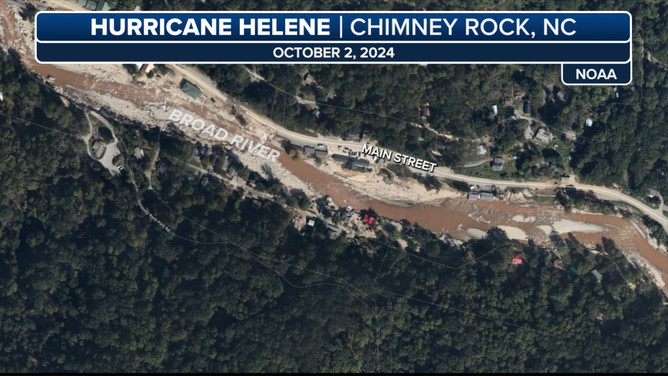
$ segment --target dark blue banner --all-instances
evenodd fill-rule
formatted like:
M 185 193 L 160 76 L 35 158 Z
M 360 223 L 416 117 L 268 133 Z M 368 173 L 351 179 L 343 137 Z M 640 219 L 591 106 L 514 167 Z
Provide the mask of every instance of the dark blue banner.
M 563 64 L 563 82 L 575 84 L 625 83 L 630 81 L 631 38 L 632 15 L 626 12 L 285 12 L 38 12 L 35 23 L 36 59 L 42 63 L 308 63 L 378 64 L 405 63 L 493 63 L 530 63 Z M 613 64 L 604 74 L 599 70 L 594 78 L 594 70 L 607 64 Z
M 40 12 L 36 19 L 36 39 L 43 42 L 56 41 L 345 41 L 349 42 L 364 41 L 462 41 L 466 42 L 515 41 L 541 42 L 546 41 L 629 41 L 631 37 L 631 15 L 627 12 Z

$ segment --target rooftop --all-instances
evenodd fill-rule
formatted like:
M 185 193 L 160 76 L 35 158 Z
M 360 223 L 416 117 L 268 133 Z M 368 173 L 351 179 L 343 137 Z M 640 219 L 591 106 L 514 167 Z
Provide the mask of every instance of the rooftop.
M 196 99 L 200 97 L 202 95 L 202 91 L 195 85 L 189 81 L 185 79 L 183 79 L 180 84 L 180 88 L 187 94 L 192 97 Z

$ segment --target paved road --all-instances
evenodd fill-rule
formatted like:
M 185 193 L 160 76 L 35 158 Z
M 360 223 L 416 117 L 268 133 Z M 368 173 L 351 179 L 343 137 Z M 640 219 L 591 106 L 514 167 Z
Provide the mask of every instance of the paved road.
M 246 115 L 261 124 L 271 129 L 279 136 L 294 142 L 312 144 L 323 144 L 335 150 L 340 146 L 349 148 L 354 151 L 361 151 L 363 143 L 351 141 L 344 141 L 339 138 L 306 135 L 285 129 L 270 119 L 235 101 L 238 105 L 246 111 Z M 638 209 L 658 222 L 668 231 L 668 219 L 662 214 L 660 209 L 654 209 L 642 202 L 632 197 L 618 191 L 604 187 L 572 182 L 573 186 L 579 190 L 592 191 L 599 197 L 603 199 L 622 201 Z M 463 181 L 469 184 L 486 185 L 497 185 L 502 186 L 535 189 L 552 189 L 556 186 L 553 181 L 547 182 L 529 182 L 509 180 L 480 178 L 454 173 L 451 169 L 442 166 L 435 168 L 433 175 L 447 179 Z M 209 96 L 226 100 L 231 98 L 223 94 L 210 79 L 192 67 L 173 65 L 171 67 L 186 78 L 196 84 Z

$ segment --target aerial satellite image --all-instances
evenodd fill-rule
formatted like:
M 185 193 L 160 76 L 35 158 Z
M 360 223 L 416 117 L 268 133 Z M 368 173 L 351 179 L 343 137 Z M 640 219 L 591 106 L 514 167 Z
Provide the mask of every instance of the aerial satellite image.
M 180 372 L 215 373 L 381 373 L 668 372 L 668 2 L 659 0 L 477 1 L 439 0 L 0 0 L 0 371 L 7 373 Z

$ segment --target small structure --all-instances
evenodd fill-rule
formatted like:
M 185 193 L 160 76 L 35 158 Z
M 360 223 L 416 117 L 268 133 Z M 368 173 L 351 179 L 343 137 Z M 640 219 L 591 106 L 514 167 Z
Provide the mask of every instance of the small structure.
M 560 270 L 563 270 L 564 268 L 564 264 L 562 260 L 560 259 L 556 259 L 553 264 L 554 267 Z
M 97 140 L 93 143 L 92 148 L 93 154 L 95 158 L 100 159 L 104 154 L 106 149 L 106 145 L 101 141 Z
M 492 170 L 495 171 L 502 171 L 504 163 L 504 161 L 502 157 L 495 157 L 492 164 Z
M 542 127 L 538 129 L 538 130 L 534 137 L 535 140 L 541 142 L 549 142 L 552 140 L 552 136 L 549 131 Z
M 328 227 L 327 230 L 329 239 L 331 240 L 335 240 L 341 235 L 343 231 L 339 228 L 332 227 Z
M 318 147 L 318 148 L 312 146 L 306 145 L 304 145 L 302 151 L 303 149 L 303 154 L 308 157 L 313 157 L 317 158 L 322 159 L 326 158 L 328 154 L 326 149 Z
M 596 281 L 600 283 L 602 279 L 602 275 L 595 269 L 594 268 L 591 272 L 591 274 L 598 280 Z
M 591 127 L 593 124 L 593 122 L 591 118 L 587 118 L 585 121 L 585 126 L 587 127 Z
M 110 8 L 106 1 L 84 0 L 78 0 L 75 2 L 81 5 L 90 10 L 97 11 L 108 11 Z
M 167 67 L 163 65 L 161 69 L 161 71 L 172 77 L 176 76 L 175 75 L 175 72 L 170 68 Z
M 425 120 L 430 116 L 429 104 L 427 103 L 424 108 L 422 112 L 422 119 Z
M 304 155 L 308 157 L 312 157 L 315 156 L 315 147 L 306 145 L 306 146 L 303 147 L 303 151 Z
M 316 222 L 312 219 L 309 219 L 307 223 L 307 226 L 314 227 L 315 223 Z
M 328 154 L 326 149 L 316 149 L 314 154 L 316 158 L 322 159 L 326 158 Z
M 364 159 L 349 159 L 348 163 L 347 164 L 347 168 L 351 170 L 355 170 L 357 168 L 361 168 L 365 170 L 369 169 L 370 164 L 368 160 Z
M 523 104 L 523 112 L 527 114 L 529 114 L 531 111 L 531 107 L 529 102 L 527 101 L 526 100 Z
M 478 192 L 469 192 L 467 196 L 467 199 L 470 200 L 479 200 L 480 198 L 480 193 Z
M 568 175 L 562 175 L 560 178 L 561 182 L 564 183 L 565 183 L 570 181 L 570 176 Z
M 199 98 L 202 94 L 202 91 L 195 85 L 189 81 L 185 79 L 183 79 L 180 84 L 180 88 L 187 94 L 193 98 L 195 99 Z
M 648 191 L 648 197 L 651 198 L 657 197 L 661 194 L 660 193 L 658 190 L 651 188 Z
M 339 154 L 333 154 L 332 158 L 333 156 L 334 161 L 341 163 L 347 164 L 351 158 L 347 156 Z
M 3 93 L 1 91 L 0 94 L 0 102 L 4 101 Z
M 146 64 L 143 64 L 139 69 L 141 73 L 147 74 L 153 70 L 154 68 L 154 64 L 150 63 Z
M 491 192 L 481 192 L 481 196 L 480 194 L 481 199 L 486 200 L 484 201 L 492 202 L 494 199 L 494 194 Z
M 136 159 L 140 160 L 141 159 L 144 157 L 144 153 L 142 149 L 138 147 L 137 146 L 134 150 L 134 153 L 133 153 Z
M 313 75 L 309 72 L 306 72 L 306 73 L 303 77 L 304 84 L 306 85 L 310 85 L 314 83 L 315 83 L 315 79 Z
M 360 134 L 358 134 L 351 132 L 349 132 L 343 136 L 342 139 L 345 141 L 358 141 L 361 139 Z
M 512 264 L 517 265 L 521 265 L 523 262 L 522 254 L 521 253 L 516 253 L 512 259 Z
M 376 223 L 376 218 L 374 217 L 370 217 L 368 222 L 369 226 L 374 226 Z
M 496 105 L 492 105 L 491 108 L 494 115 L 495 116 L 499 115 L 498 114 L 498 106 Z
M 477 149 L 477 154 L 479 155 L 483 155 L 487 153 L 487 151 L 484 146 L 483 144 L 480 144 Z

